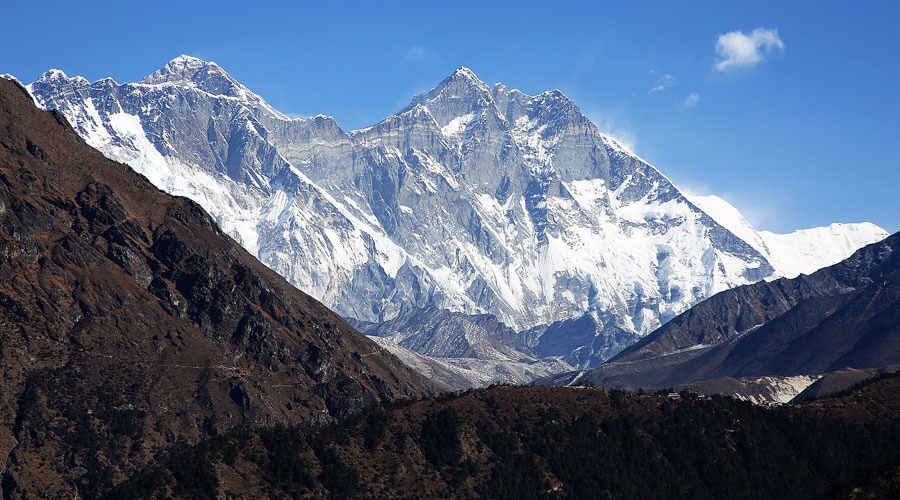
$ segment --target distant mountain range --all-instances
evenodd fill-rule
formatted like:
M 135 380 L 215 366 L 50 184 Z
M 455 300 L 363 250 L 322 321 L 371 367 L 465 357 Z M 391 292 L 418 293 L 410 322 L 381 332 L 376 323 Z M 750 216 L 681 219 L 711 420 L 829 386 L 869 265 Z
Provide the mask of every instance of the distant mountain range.
M 574 367 L 594 367 L 703 299 L 735 286 L 805 273 L 842 260 L 858 248 L 888 235 L 874 224 L 840 224 L 782 235 L 756 231 L 735 209 L 717 197 L 688 197 L 659 171 L 600 130 L 561 92 L 554 90 L 531 96 L 500 84 L 489 86 L 461 67 L 432 90 L 414 98 L 409 106 L 371 127 L 346 133 L 331 117 L 288 118 L 213 63 L 182 55 L 140 82 L 120 84 L 108 78 L 93 82 L 52 69 L 27 87 L 44 109 L 58 109 L 85 140 L 111 158 L 128 164 L 162 190 L 193 199 L 211 213 L 220 227 L 268 266 L 369 333 L 378 335 L 397 355 L 457 371 L 462 386 L 493 381 L 521 382 Z
M 299 291 L 228 238 L 196 203 L 160 192 L 143 177 L 86 145 L 60 113 L 39 111 L 23 87 L 0 78 L 0 465 L 0 489 L 4 498 L 96 496 L 101 489 L 123 480 L 167 449 L 239 427 L 333 421 L 372 404 L 434 393 L 432 385 L 315 300 Z
M 822 377 L 814 394 L 833 392 L 881 371 L 894 371 L 900 363 L 900 232 L 884 240 L 864 247 L 842 262 L 808 275 L 743 286 L 722 292 L 693 307 L 597 368 L 556 376 L 544 381 L 563 384 L 591 384 L 601 387 L 637 389 L 653 389 L 688 386 L 709 392 L 734 393 L 760 401 L 788 401 Z

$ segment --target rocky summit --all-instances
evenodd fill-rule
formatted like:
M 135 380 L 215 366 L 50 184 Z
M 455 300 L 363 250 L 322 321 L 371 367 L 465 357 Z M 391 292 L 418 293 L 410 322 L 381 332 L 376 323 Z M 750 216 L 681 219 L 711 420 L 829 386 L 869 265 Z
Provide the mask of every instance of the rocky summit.
M 520 381 L 561 369 L 597 365 L 703 299 L 734 286 L 810 271 L 840 261 L 861 246 L 888 236 L 873 224 L 842 224 L 789 235 L 758 232 L 728 204 L 715 197 L 687 197 L 665 175 L 599 129 L 557 89 L 532 96 L 503 85 L 488 86 L 466 67 L 458 70 L 396 114 L 368 128 L 346 132 L 330 117 L 288 118 L 213 63 L 182 55 L 140 82 L 120 84 L 108 78 L 94 82 L 53 70 L 27 87 L 40 107 L 58 110 L 87 142 L 109 157 L 130 165 L 162 190 L 191 198 L 208 211 L 221 228 L 269 267 L 346 318 L 431 357 L 454 358 L 458 352 L 475 352 L 495 373 L 499 363 L 556 360 L 503 381 Z M 415 328 L 411 339 L 408 319 L 417 315 L 434 319 L 433 309 L 449 311 L 440 318 L 453 324 L 436 329 Z M 487 315 L 516 333 L 513 342 L 503 329 L 469 327 Z M 504 348 L 466 351 L 465 345 L 506 343 Z M 456 338 L 429 339 L 434 331 L 457 332 Z
M 23 86 L 0 78 L 0 460 L 3 497 L 93 497 L 149 463 L 157 453 L 238 427 L 331 421 L 375 403 L 430 394 L 431 385 L 317 301 L 294 288 L 225 235 L 197 203 L 163 193 L 129 167 L 109 160 L 83 142 L 60 113 L 39 111 Z

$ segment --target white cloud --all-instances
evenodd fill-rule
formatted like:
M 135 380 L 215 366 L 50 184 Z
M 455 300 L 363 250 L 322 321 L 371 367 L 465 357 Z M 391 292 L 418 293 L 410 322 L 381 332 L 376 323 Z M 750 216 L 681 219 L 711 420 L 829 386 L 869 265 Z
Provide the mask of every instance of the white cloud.
M 757 28 L 748 34 L 738 31 L 733 31 L 718 36 L 715 51 L 719 59 L 715 65 L 717 71 L 724 72 L 746 67 L 751 67 L 763 61 L 767 55 L 773 52 L 783 52 L 784 44 L 780 38 L 776 29 Z
M 695 107 L 699 103 L 700 97 L 697 92 L 693 92 L 685 98 L 680 104 L 680 107 L 684 109 L 689 109 Z
M 675 84 L 675 79 L 673 75 L 669 74 L 665 74 L 658 78 L 654 85 L 647 93 L 653 94 L 667 89 Z

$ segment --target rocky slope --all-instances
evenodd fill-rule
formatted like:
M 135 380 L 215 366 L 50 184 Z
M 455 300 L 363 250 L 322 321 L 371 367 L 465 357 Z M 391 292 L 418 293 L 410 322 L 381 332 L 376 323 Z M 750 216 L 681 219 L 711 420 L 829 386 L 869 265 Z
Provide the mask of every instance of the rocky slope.
M 147 463 L 159 451 L 239 426 L 328 421 L 374 403 L 430 393 L 430 385 L 317 301 L 301 293 L 227 237 L 195 202 L 165 194 L 127 166 L 109 160 L 83 142 L 61 113 L 38 111 L 24 87 L 0 78 L 0 460 L 3 497 L 93 495 Z
M 555 90 L 532 96 L 499 84 L 490 87 L 462 67 L 432 90 L 415 98 L 408 107 L 369 128 L 345 133 L 329 116 L 290 120 L 215 64 L 182 55 L 140 82 L 120 84 L 108 79 L 92 82 L 51 70 L 28 87 L 41 107 L 59 109 L 88 143 L 142 173 L 163 190 L 192 198 L 209 211 L 224 230 L 268 266 L 345 317 L 378 327 L 415 308 L 440 309 L 465 315 L 489 315 L 520 334 L 533 352 L 580 366 L 594 366 L 694 304 L 718 291 L 796 271 L 779 263 L 794 263 L 793 245 L 759 245 L 760 232 L 726 223 L 683 195 L 663 174 L 596 128 L 565 95 Z M 823 265 L 839 261 L 860 246 L 887 236 L 874 225 L 841 225 L 815 237 L 807 261 Z M 443 356 L 427 347 L 441 345 L 423 328 L 416 343 L 421 354 Z M 494 360 L 507 361 L 529 357 L 526 351 L 509 344 Z M 465 331 L 466 327 L 451 323 L 441 331 Z M 442 320 L 453 323 L 463 316 L 446 314 Z M 483 336 L 481 344 L 496 344 L 500 339 Z M 845 245 L 822 244 L 834 239 L 846 241 Z
M 842 262 L 808 275 L 744 286 L 720 293 L 695 306 L 596 369 L 571 373 L 552 379 L 557 383 L 591 383 L 606 387 L 665 387 L 689 384 L 705 384 L 724 378 L 737 378 L 814 376 L 806 381 L 807 386 L 821 375 L 847 369 L 882 369 L 900 363 L 900 232 L 882 241 L 864 247 Z M 804 385 L 797 388 L 795 395 L 804 389 Z

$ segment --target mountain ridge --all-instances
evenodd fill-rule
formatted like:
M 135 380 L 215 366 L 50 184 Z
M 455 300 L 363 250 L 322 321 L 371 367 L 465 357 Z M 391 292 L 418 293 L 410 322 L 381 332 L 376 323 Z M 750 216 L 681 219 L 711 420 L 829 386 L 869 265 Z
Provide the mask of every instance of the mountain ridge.
M 570 336 L 559 324 L 589 317 L 595 331 L 577 333 L 589 342 L 555 354 L 578 366 L 594 365 L 715 291 L 779 275 L 762 253 L 686 198 L 665 175 L 596 128 L 561 91 L 548 91 L 533 97 L 501 85 L 490 87 L 462 67 L 434 88 L 412 99 L 410 105 L 370 127 L 345 133 L 332 118 L 290 119 L 270 110 L 261 97 L 219 98 L 195 86 L 89 83 L 80 80 L 52 85 L 37 81 L 29 87 L 43 107 L 59 108 L 91 144 L 146 175 L 163 190 L 191 197 L 211 212 L 223 229 L 263 262 L 346 317 L 366 323 L 389 322 L 405 308 L 437 308 L 470 315 L 489 314 L 538 343 L 545 332 Z M 870 226 L 851 241 L 862 245 L 887 234 Z M 545 345 L 567 343 L 547 337 Z

